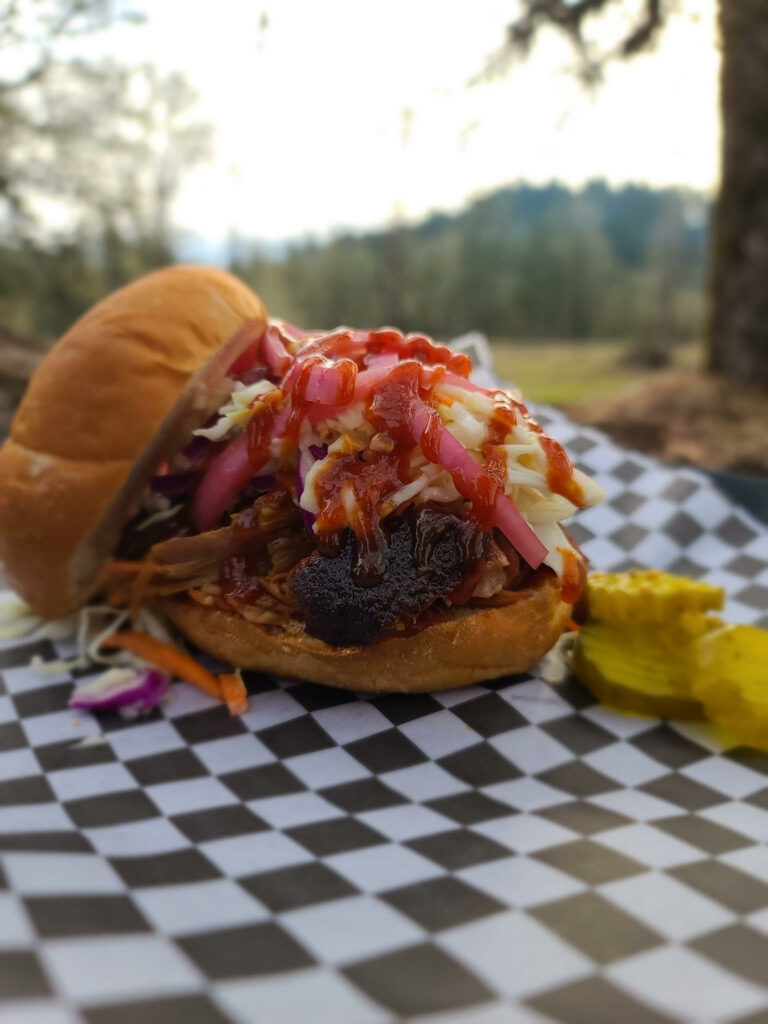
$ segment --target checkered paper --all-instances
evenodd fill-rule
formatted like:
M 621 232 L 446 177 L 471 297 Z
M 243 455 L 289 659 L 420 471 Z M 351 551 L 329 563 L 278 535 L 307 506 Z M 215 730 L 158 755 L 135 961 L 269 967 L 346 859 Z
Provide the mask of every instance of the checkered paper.
M 165 707 L 135 721 L 70 711 L 71 677 L 45 677 L 27 668 L 31 657 L 70 653 L 64 646 L 27 638 L 0 648 L 0 1020 L 23 1024 L 120 1024 L 325 1021 L 358 1024 L 411 1019 L 479 1024 L 722 1022 L 766 1024 L 768 1007 L 768 756 L 741 748 L 722 750 L 707 727 L 623 716 L 600 706 L 574 681 L 550 687 L 535 674 L 433 695 L 364 697 L 247 672 L 252 710 L 237 720 L 196 690 L 179 685 Z M 725 585 L 730 620 L 768 624 L 768 534 L 693 471 L 674 471 L 618 447 L 545 409 L 540 418 L 609 493 L 604 506 L 581 513 L 574 533 L 599 570 L 650 564 Z

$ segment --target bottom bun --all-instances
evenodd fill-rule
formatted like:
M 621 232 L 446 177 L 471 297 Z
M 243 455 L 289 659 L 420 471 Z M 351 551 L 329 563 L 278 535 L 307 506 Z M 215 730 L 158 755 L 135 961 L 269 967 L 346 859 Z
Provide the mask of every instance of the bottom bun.
M 365 647 L 334 648 L 298 629 L 256 625 L 234 612 L 208 608 L 187 598 L 162 601 L 161 609 L 191 642 L 220 660 L 242 668 L 364 692 L 410 692 L 439 691 L 530 670 L 556 642 L 571 614 L 572 606 L 561 601 L 559 579 L 547 573 L 515 604 L 478 610 L 458 609 L 448 618 L 409 636 L 392 636 Z

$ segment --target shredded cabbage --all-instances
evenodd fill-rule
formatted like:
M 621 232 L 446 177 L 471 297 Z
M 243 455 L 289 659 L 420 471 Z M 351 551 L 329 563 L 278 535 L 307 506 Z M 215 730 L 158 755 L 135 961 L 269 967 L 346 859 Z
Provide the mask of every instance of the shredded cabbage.
M 510 430 L 502 445 L 507 467 L 505 494 L 514 501 L 521 514 L 548 550 L 544 562 L 562 577 L 564 560 L 557 548 L 575 550 L 558 525 L 576 511 L 576 506 L 566 498 L 550 490 L 548 480 L 549 463 L 539 435 L 523 417 Z M 333 418 L 311 427 L 305 423 L 299 443 L 302 459 L 311 445 L 328 444 L 326 459 L 313 460 L 308 456 L 300 508 L 314 516 L 320 512 L 314 484 L 326 467 L 326 460 L 339 454 L 363 450 L 375 432 L 363 414 L 362 403 L 349 408 L 335 411 Z M 447 430 L 481 464 L 484 459 L 481 449 L 486 440 L 494 403 L 492 397 L 450 384 L 440 384 L 440 394 L 453 400 L 438 404 L 438 411 Z M 441 467 L 431 464 L 418 448 L 409 466 L 411 478 L 382 502 L 379 511 L 386 516 L 406 503 L 455 502 L 461 498 L 449 473 Z M 587 505 L 598 504 L 605 496 L 602 488 L 579 470 L 574 469 L 574 479 L 582 487 Z M 352 487 L 345 486 L 342 498 L 350 526 L 355 524 L 358 511 Z
M 208 428 L 199 428 L 193 431 L 194 435 L 202 437 L 212 441 L 219 441 L 234 435 L 239 427 L 243 429 L 253 414 L 253 405 L 255 400 L 272 391 L 276 390 L 276 385 L 265 379 L 249 385 L 236 381 L 229 399 L 218 411 L 219 418 L 214 425 Z
M 170 685 L 170 677 L 155 669 L 137 670 L 133 669 L 111 668 L 94 679 L 79 683 L 75 688 L 69 701 L 69 707 L 90 710 L 113 710 L 143 712 L 149 711 L 159 703 L 167 692 Z

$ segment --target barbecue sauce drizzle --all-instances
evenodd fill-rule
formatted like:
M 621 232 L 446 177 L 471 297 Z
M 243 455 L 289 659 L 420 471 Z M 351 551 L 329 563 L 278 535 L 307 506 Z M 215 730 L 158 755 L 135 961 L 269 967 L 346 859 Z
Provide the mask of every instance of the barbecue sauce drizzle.
M 393 364 L 364 405 L 364 416 L 393 446 L 391 453 L 369 449 L 332 455 L 313 482 L 319 510 L 315 525 L 315 541 L 319 550 L 329 556 L 341 551 L 345 529 L 351 524 L 357 540 L 357 555 L 351 571 L 358 586 L 375 585 L 386 571 L 387 538 L 380 521 L 386 498 L 410 481 L 409 464 L 416 447 L 412 431 L 417 398 L 431 409 L 419 444 L 427 460 L 437 463 L 442 423 L 436 407 L 440 380 L 449 372 L 467 378 L 472 369 L 468 357 L 419 334 L 404 336 L 397 329 L 386 328 L 367 332 L 342 329 L 321 337 L 312 337 L 285 375 L 280 390 L 267 394 L 247 427 L 248 450 L 254 474 L 268 462 L 276 422 L 287 392 L 292 406 L 280 438 L 284 446 L 296 445 L 303 420 L 314 404 L 307 400 L 307 389 L 314 367 L 334 365 L 340 377 L 335 404 L 342 406 L 353 400 L 357 373 L 374 356 L 395 352 L 400 361 Z M 482 450 L 486 463 L 466 496 L 472 502 L 468 519 L 479 531 L 491 532 L 495 505 L 505 486 L 506 460 L 502 447 L 511 429 L 522 419 L 538 436 L 547 461 L 548 488 L 578 506 L 584 505 L 584 490 L 574 477 L 572 465 L 562 446 L 531 419 L 526 407 L 502 390 L 491 392 L 494 404 Z M 560 549 L 564 560 L 563 597 L 567 602 L 577 600 L 581 587 L 577 556 L 567 549 Z M 228 591 L 246 599 L 262 588 L 249 584 L 245 562 L 231 566 L 223 583 Z M 477 557 L 467 551 L 467 570 L 477 566 Z M 253 347 L 254 360 L 259 358 L 259 347 Z

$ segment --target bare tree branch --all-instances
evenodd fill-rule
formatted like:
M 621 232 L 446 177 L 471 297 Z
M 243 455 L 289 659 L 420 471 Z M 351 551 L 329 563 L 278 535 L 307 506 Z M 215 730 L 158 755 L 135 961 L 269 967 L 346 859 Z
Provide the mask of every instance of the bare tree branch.
M 542 28 L 553 25 L 567 36 L 576 50 L 579 60 L 579 74 L 587 82 L 594 83 L 600 79 L 604 65 L 615 57 L 630 57 L 650 47 L 665 24 L 676 0 L 643 0 L 637 19 L 628 32 L 606 51 L 598 53 L 590 43 L 585 31 L 589 19 L 605 12 L 607 8 L 617 6 L 626 0 L 521 0 L 524 12 L 507 27 L 505 42 L 501 49 L 490 57 L 483 72 L 478 78 L 486 78 L 505 71 L 516 55 L 528 53 Z
M 137 13 L 127 9 L 122 10 L 111 0 L 36 0 L 23 6 L 14 0 L 4 0 L 0 5 L 0 51 L 6 54 L 15 52 L 26 57 L 26 67 L 17 73 L 0 76 L 0 96 L 19 91 L 43 79 L 49 72 L 54 61 L 54 48 L 61 39 L 69 39 L 101 30 L 116 21 L 135 21 L 141 19 Z

